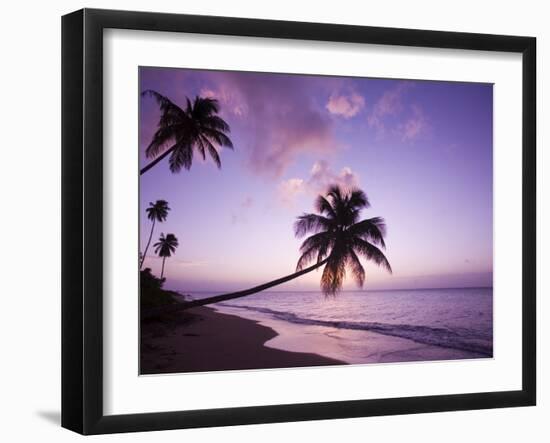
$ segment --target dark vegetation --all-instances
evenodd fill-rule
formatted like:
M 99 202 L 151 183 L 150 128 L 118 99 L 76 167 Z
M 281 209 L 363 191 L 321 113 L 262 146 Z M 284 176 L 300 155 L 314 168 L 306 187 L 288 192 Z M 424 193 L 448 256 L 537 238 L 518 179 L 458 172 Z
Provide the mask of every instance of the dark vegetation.
M 149 308 L 162 306 L 172 304 L 177 302 L 174 296 L 178 296 L 179 294 L 173 291 L 162 289 L 164 279 L 161 279 L 153 275 L 150 268 L 146 268 L 140 272 L 140 290 L 141 297 L 140 302 L 141 308 L 147 309 Z

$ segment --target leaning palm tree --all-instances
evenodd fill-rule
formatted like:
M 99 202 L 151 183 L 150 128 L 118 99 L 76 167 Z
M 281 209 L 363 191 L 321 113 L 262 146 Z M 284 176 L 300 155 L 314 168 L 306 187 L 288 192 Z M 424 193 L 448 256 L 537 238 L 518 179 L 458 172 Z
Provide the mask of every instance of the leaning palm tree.
M 301 255 L 298 261 L 295 273 L 252 288 L 236 292 L 214 296 L 181 304 L 176 307 L 170 306 L 165 309 L 184 309 L 221 302 L 250 295 L 289 281 L 325 265 L 321 278 L 321 289 L 327 295 L 336 295 L 342 287 L 348 268 L 359 287 L 363 286 L 366 277 L 364 268 L 359 258 L 361 256 L 392 272 L 390 264 L 380 248 L 385 249 L 384 239 L 386 232 L 384 218 L 376 217 L 359 220 L 361 210 L 370 206 L 368 199 L 364 192 L 358 189 L 344 190 L 338 186 L 331 186 L 326 195 L 319 195 L 315 203 L 316 214 L 304 214 L 299 216 L 295 224 L 295 235 L 300 238 L 309 233 L 313 234 L 302 243 L 300 249 Z
M 174 234 L 169 233 L 165 237 L 162 232 L 158 242 L 154 244 L 155 252 L 158 256 L 163 258 L 161 274 L 160 278 L 163 279 L 164 270 L 165 262 L 166 258 L 171 256 L 175 251 L 178 246 L 178 241 Z
M 152 221 L 152 225 L 148 241 L 144 251 L 141 256 L 140 265 L 140 269 L 142 268 L 147 252 L 151 242 L 154 229 L 156 221 L 161 222 L 166 220 L 169 211 L 168 202 L 164 200 L 158 200 L 154 203 L 150 202 L 148 208 L 146 208 L 147 218 Z
M 215 99 L 196 96 L 192 103 L 187 97 L 185 110 L 181 108 L 166 97 L 153 90 L 146 90 L 141 94 L 154 97 L 159 105 L 161 114 L 158 124 L 158 128 L 146 150 L 146 157 L 154 160 L 140 170 L 140 175 L 142 175 L 166 157 L 169 156 L 169 167 L 172 173 L 178 173 L 182 167 L 189 170 L 192 164 L 194 151 L 198 152 L 205 161 L 207 152 L 220 169 L 221 162 L 217 146 L 233 149 L 233 144 L 229 137 L 230 127 L 219 115 L 219 102 Z

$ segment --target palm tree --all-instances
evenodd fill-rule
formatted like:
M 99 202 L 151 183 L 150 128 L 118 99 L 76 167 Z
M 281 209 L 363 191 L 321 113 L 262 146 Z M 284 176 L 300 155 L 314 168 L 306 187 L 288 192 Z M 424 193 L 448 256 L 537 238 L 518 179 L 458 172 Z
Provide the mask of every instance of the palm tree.
M 175 251 L 178 246 L 178 241 L 174 234 L 169 233 L 165 237 L 162 232 L 158 242 L 154 244 L 154 252 L 163 258 L 162 264 L 161 277 L 161 281 L 163 278 L 165 261 L 167 257 L 170 257 Z
M 314 233 L 304 241 L 300 249 L 301 255 L 297 264 L 297 271 L 301 270 L 313 260 L 317 264 L 326 263 L 321 279 L 321 289 L 327 295 L 334 295 L 341 290 L 346 273 L 346 269 L 349 269 L 358 286 L 362 289 L 366 276 L 365 271 L 360 261 L 359 256 L 371 261 L 384 268 L 391 273 L 392 269 L 386 257 L 378 247 L 385 249 L 384 237 L 386 233 L 385 220 L 379 216 L 359 221 L 360 211 L 371 206 L 363 190 L 353 189 L 347 192 L 338 186 L 331 186 L 326 197 L 321 195 L 317 199 L 315 207 L 319 214 L 304 214 L 300 216 L 295 224 L 295 234 L 299 238 L 310 232 Z
M 146 208 L 147 218 L 152 221 L 151 229 L 148 241 L 144 252 L 141 257 L 140 265 L 140 269 L 142 268 L 146 255 L 152 239 L 153 232 L 155 225 L 156 221 L 161 222 L 165 221 L 167 217 L 169 209 L 168 202 L 164 200 L 158 200 L 154 203 L 150 202 L 148 208 Z
M 236 292 L 214 296 L 181 304 L 174 309 L 184 309 L 221 302 L 250 295 L 289 281 L 325 265 L 321 279 L 321 289 L 327 295 L 336 295 L 341 289 L 348 268 L 359 287 L 363 286 L 365 279 L 365 271 L 360 261 L 359 255 L 392 272 L 390 264 L 380 248 L 385 249 L 384 239 L 386 232 L 384 219 L 380 217 L 359 220 L 361 210 L 371 206 L 364 192 L 358 189 L 344 190 L 338 186 L 331 186 L 325 196 L 319 195 L 315 203 L 315 208 L 319 214 L 304 214 L 298 217 L 294 227 L 296 236 L 300 238 L 311 232 L 313 235 L 305 239 L 300 248 L 301 255 L 298 261 L 295 273 L 252 288 Z M 313 261 L 312 265 L 305 267 Z
M 221 160 L 216 146 L 233 148 L 232 140 L 226 135 L 230 133 L 230 126 L 219 116 L 219 102 L 215 99 L 196 96 L 192 103 L 187 97 L 185 110 L 179 107 L 166 97 L 153 90 L 146 90 L 141 94 L 154 97 L 159 105 L 161 112 L 157 130 L 153 136 L 152 140 L 146 150 L 146 157 L 155 159 L 139 171 L 141 176 L 166 157 L 169 156 L 169 165 L 171 172 L 176 173 L 180 171 L 182 167 L 189 170 L 192 164 L 194 151 L 198 151 L 205 161 L 207 152 L 217 166 L 221 169 Z

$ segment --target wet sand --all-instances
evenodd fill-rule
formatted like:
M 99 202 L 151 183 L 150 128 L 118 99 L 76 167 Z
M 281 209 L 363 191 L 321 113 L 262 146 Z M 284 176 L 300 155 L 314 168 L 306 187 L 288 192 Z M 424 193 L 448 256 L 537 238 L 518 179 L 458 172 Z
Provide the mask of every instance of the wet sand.
M 141 327 L 140 374 L 151 374 L 235 370 L 340 365 L 348 363 L 312 353 L 293 352 L 267 347 L 263 345 L 279 335 L 274 330 L 255 321 L 217 312 L 210 308 L 200 307 L 143 321 Z
M 265 347 L 294 352 L 312 352 L 350 364 L 397 363 L 439 361 L 488 358 L 485 354 L 439 346 L 420 343 L 410 339 L 387 335 L 365 330 L 353 330 L 342 328 L 294 323 L 281 320 L 246 310 L 246 317 L 256 321 L 260 324 L 276 331 L 277 335 L 265 343 Z M 238 309 L 223 306 L 215 308 L 225 314 L 241 315 L 242 311 Z

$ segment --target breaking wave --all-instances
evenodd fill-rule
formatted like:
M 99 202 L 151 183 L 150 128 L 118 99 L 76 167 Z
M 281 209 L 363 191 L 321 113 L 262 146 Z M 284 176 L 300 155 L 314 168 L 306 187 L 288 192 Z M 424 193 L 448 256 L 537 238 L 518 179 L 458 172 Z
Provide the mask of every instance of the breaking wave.
M 393 324 L 373 322 L 357 322 L 324 320 L 309 318 L 305 318 L 289 312 L 279 311 L 266 308 L 220 303 L 220 306 L 251 311 L 268 315 L 276 319 L 296 324 L 323 326 L 342 329 L 370 331 L 385 335 L 408 339 L 418 343 L 477 353 L 487 357 L 492 357 L 493 352 L 492 341 L 489 337 L 486 341 L 477 334 L 465 328 L 455 329 L 431 327 L 427 326 L 403 324 Z

